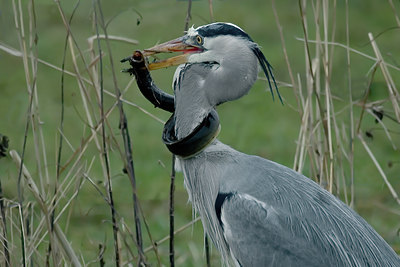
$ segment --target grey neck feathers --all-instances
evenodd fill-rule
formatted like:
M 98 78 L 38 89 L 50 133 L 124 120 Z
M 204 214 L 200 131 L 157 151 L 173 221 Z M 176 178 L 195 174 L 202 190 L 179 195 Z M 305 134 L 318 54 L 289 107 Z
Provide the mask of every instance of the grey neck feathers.
M 202 87 L 201 81 L 202 79 L 201 74 L 202 69 L 196 64 L 180 65 L 176 71 L 174 80 L 175 106 L 175 112 L 174 114 L 176 123 L 175 126 L 175 132 L 178 139 L 182 139 L 191 133 L 203 120 L 210 112 L 214 108 L 208 100 Z
M 257 58 L 250 48 L 244 47 L 236 52 L 236 56 L 233 58 L 229 56 L 219 56 L 217 61 L 195 62 L 179 66 L 175 72 L 173 85 L 175 97 L 175 115 L 176 123 L 175 127 L 176 135 L 179 139 L 183 138 L 192 132 L 212 110 L 218 105 L 225 102 L 235 100 L 247 94 L 257 78 L 258 66 L 258 62 Z M 226 47 L 227 51 L 231 48 Z
M 217 196 L 219 187 L 219 178 L 221 175 L 220 171 L 223 171 L 219 162 L 221 159 L 220 151 L 209 151 L 209 148 L 220 144 L 220 142 L 216 140 L 202 153 L 194 157 L 187 159 L 178 161 L 185 177 L 185 186 L 188 192 L 195 211 L 195 212 L 199 214 L 206 232 L 211 239 L 213 243 L 221 253 L 222 259 L 226 266 L 230 266 L 229 249 L 224 237 L 223 232 L 216 215 L 214 212 L 209 212 L 214 210 L 215 198 L 208 198 L 208 196 Z M 204 179 L 204 177 L 208 177 L 208 179 Z

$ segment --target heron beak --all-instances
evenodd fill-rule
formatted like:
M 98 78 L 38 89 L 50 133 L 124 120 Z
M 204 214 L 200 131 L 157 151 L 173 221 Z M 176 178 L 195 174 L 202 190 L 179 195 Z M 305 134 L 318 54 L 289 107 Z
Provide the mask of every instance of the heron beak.
M 145 57 L 152 56 L 159 53 L 164 53 L 183 52 L 183 54 L 169 58 L 164 60 L 152 62 L 148 64 L 148 68 L 150 71 L 177 65 L 183 64 L 187 62 L 190 54 L 202 51 L 202 49 L 198 47 L 189 45 L 184 43 L 184 36 L 176 39 L 160 44 L 148 49 L 143 50 L 143 54 Z

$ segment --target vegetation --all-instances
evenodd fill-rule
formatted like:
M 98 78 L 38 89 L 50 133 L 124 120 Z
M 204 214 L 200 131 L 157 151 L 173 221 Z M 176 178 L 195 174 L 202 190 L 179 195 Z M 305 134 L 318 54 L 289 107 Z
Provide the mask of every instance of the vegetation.
M 169 265 L 169 194 L 171 171 L 171 156 L 160 140 L 162 128 L 169 115 L 152 107 L 140 94 L 133 78 L 119 71 L 129 66 L 118 63 L 133 52 L 182 35 L 186 24 L 202 25 L 214 21 L 228 21 L 239 25 L 258 42 L 273 68 L 285 104 L 272 100 L 263 76 L 255 85 L 249 95 L 237 101 L 218 107 L 222 128 L 219 139 L 240 151 L 265 157 L 291 167 L 315 180 L 352 207 L 372 225 L 396 251 L 400 253 L 400 200 L 398 196 L 400 189 L 400 108 L 399 81 L 400 5 L 398 1 L 329 1 L 325 0 L 273 1 L 195 1 L 189 5 L 189 1 L 82 1 L 12 0 L 0 2 L 0 216 L 0 263 L 5 266 L 62 266 L 66 265 L 111 266 L 128 266 L 140 261 L 156 266 Z M 202 225 L 192 212 L 183 183 L 182 174 L 176 173 L 174 218 L 175 220 L 174 253 L 175 264 L 179 266 L 206 266 Z M 159 87 L 170 92 L 174 68 L 151 73 Z M 211 266 L 220 266 L 218 252 L 211 250 Z M 133 157 L 133 165 L 129 164 L 130 149 Z

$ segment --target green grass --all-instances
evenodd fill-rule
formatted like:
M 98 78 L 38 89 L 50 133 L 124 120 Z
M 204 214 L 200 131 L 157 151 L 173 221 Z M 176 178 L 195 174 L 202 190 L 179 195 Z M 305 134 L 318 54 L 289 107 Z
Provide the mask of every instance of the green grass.
M 235 1 L 213 1 L 215 21 L 228 21 L 240 25 L 258 43 L 274 68 L 275 77 L 282 85 L 280 91 L 285 101 L 284 105 L 272 100 L 265 81 L 257 81 L 249 95 L 237 101 L 218 107 L 222 128 L 219 139 L 237 150 L 265 157 L 293 168 L 301 120 L 301 112 L 297 106 L 294 89 L 283 84 L 291 84 L 271 3 L 267 1 Z M 58 194 L 57 216 L 74 195 L 73 200 L 58 221 L 72 247 L 83 263 L 92 266 L 98 265 L 99 243 L 106 245 L 104 257 L 107 267 L 114 264 L 113 238 L 109 205 L 86 177 L 90 177 L 102 193 L 106 195 L 104 176 L 97 147 L 92 140 L 75 169 L 71 169 L 76 157 L 61 175 L 59 183 L 71 183 L 64 194 Z M 160 240 L 169 234 L 168 204 L 171 157 L 161 141 L 162 124 L 131 105 L 124 104 L 129 123 L 139 200 L 153 239 Z M 102 1 L 102 6 L 108 34 L 139 40 L 139 45 L 110 41 L 119 89 L 123 90 L 132 78 L 118 71 L 128 66 L 118 61 L 138 49 L 142 49 L 182 35 L 187 8 L 187 1 Z M 34 105 L 35 116 L 29 126 L 24 162 L 36 183 L 40 188 L 40 174 L 48 170 L 49 176 L 42 183 L 44 200 L 47 205 L 51 204 L 56 178 L 56 155 L 58 151 L 61 103 L 61 72 L 39 62 L 36 77 L 38 103 Z M 400 251 L 399 227 L 399 207 L 357 136 L 354 140 L 354 207 L 387 241 L 396 251 Z M 349 1 L 349 47 L 375 58 L 367 33 L 372 32 L 385 61 L 398 67 L 400 35 L 395 16 L 388 3 L 376 1 Z M 29 99 L 22 59 L 0 49 L 0 133 L 10 138 L 10 149 L 22 152 Z M 340 136 L 333 139 L 334 149 L 335 182 L 343 170 L 346 184 L 334 182 L 333 187 L 343 200 L 345 187 L 350 198 L 350 164 L 342 154 L 343 166 L 339 165 L 341 151 L 349 152 L 350 124 L 346 49 L 337 45 L 329 58 L 332 62 L 330 85 Z M 128 177 L 123 173 L 124 164 L 117 147 L 123 147 L 119 127 L 119 114 L 116 108 L 108 119 L 107 133 L 114 199 L 122 237 L 126 237 L 126 244 L 121 241 L 122 263 L 129 261 L 128 246 L 137 257 L 135 246 L 123 223 L 134 233 L 132 190 Z M 36 53 L 38 58 L 59 67 L 62 62 L 66 32 L 56 2 L 39 0 L 35 2 L 37 44 L 31 51 L 29 47 L 29 16 L 28 1 L 22 3 L 27 50 Z M 394 189 L 399 193 L 400 183 L 399 124 L 386 117 L 382 121 L 389 130 L 396 149 L 391 145 L 380 125 L 371 114 L 366 113 L 363 118 L 360 132 L 380 164 Z M 276 6 L 286 45 L 287 53 L 297 86 L 299 77 L 305 97 L 307 76 L 303 41 L 304 35 L 298 3 L 292 1 L 278 2 Z M 64 138 L 62 164 L 66 164 L 73 153 L 91 133 L 76 78 L 66 75 L 64 83 L 65 97 Z M 18 201 L 17 185 L 18 171 L 11 158 L 0 158 L 0 176 L 6 208 L 7 235 L 10 245 L 12 265 L 19 266 L 22 256 L 19 228 L 18 211 L 15 206 Z M 31 236 L 27 237 L 28 264 L 43 265 L 49 240 L 45 226 L 39 226 L 44 214 L 25 183 L 23 189 L 25 218 L 30 218 Z M 178 266 L 205 266 L 202 225 L 198 222 L 176 235 L 176 262 Z M 351 80 L 355 125 L 363 109 L 360 104 L 367 87 L 375 61 L 351 52 Z M 86 39 L 96 34 L 92 1 L 81 1 L 71 22 L 71 31 L 87 63 L 91 62 Z M 15 27 L 12 1 L 1 1 L 0 6 L 0 47 L 10 46 L 21 52 L 18 32 Z M 178 174 L 176 184 L 176 229 L 192 221 L 192 212 L 183 183 L 182 175 Z M 335 43 L 346 44 L 345 3 L 338 1 L 336 11 L 331 3 L 328 9 L 329 39 L 335 22 Z M 379 67 L 374 77 L 367 103 L 383 100 L 382 106 L 388 115 L 395 117 L 391 103 L 388 99 L 386 82 Z M 134 82 L 123 95 L 125 99 L 147 110 L 165 122 L 170 115 L 155 108 L 142 97 Z M 208 1 L 193 1 L 191 23 L 197 26 L 210 22 Z M 174 68 L 151 73 L 159 87 L 171 93 L 171 85 Z M 105 41 L 101 41 L 104 54 L 104 88 L 114 94 L 111 68 Z M 308 40 L 316 40 L 313 5 L 307 1 Z M 99 121 L 100 112 L 96 102 L 93 87 L 86 83 L 91 101 L 92 117 Z M 168 241 L 157 247 L 161 263 L 168 266 Z M 303 173 L 315 179 L 310 163 L 317 156 L 307 153 Z M 32 133 L 38 134 L 40 126 L 43 131 L 45 150 L 39 149 L 35 153 L 35 144 L 42 144 Z M 69 20 L 75 3 L 64 1 L 60 4 Z M 74 50 L 81 75 L 88 78 L 76 46 Z M 68 47 L 65 70 L 74 72 L 72 57 Z M 116 98 L 105 95 L 105 111 L 114 104 Z M 391 73 L 395 84 L 399 87 L 399 70 L 391 68 Z M 154 253 L 150 251 L 145 254 L 152 265 L 158 264 Z M 212 266 L 219 265 L 219 254 L 214 250 L 212 254 Z M 143 224 L 144 248 L 151 244 Z M 309 48 L 314 58 L 316 45 L 310 41 Z M 3 248 L 0 248 L 0 262 L 4 262 Z M 364 136 L 367 131 L 373 133 L 373 139 Z M 316 133 L 322 130 L 315 120 Z M 321 89 L 326 78 L 321 74 Z M 46 166 L 43 160 L 43 152 L 48 160 Z M 400 7 L 396 1 L 395 6 L 398 15 Z M 69 170 L 76 176 L 66 176 Z M 319 67 L 323 74 L 323 62 Z M 101 140 L 101 131 L 96 135 Z

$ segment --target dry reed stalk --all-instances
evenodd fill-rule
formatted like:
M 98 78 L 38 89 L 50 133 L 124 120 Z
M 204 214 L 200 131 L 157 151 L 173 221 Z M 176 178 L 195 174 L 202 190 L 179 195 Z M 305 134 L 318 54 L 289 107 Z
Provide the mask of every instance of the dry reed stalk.
M 348 3 L 346 0 L 346 44 L 335 43 L 336 19 L 336 1 L 330 2 L 323 0 L 311 2 L 311 7 L 306 6 L 310 2 L 299 0 L 299 6 L 304 38 L 296 38 L 303 42 L 305 50 L 306 81 L 307 95 L 303 98 L 303 93 L 299 89 L 299 100 L 295 99 L 300 105 L 301 123 L 294 160 L 294 169 L 301 172 L 307 157 L 310 164 L 311 176 L 332 193 L 336 190 L 335 194 L 338 195 L 343 192 L 346 203 L 354 207 L 354 180 L 355 172 L 354 167 L 355 135 L 359 136 L 361 122 L 359 121 L 357 131 L 354 122 L 354 101 L 352 95 L 351 66 L 350 54 L 355 53 L 363 57 L 376 61 L 380 66 L 387 85 L 389 98 L 397 121 L 400 122 L 399 117 L 400 111 L 398 91 L 389 71 L 389 68 L 396 71 L 400 70 L 398 67 L 385 62 L 372 35 L 368 35 L 375 52 L 375 57 L 356 50 L 350 47 Z M 331 79 L 334 66 L 334 50 L 335 46 L 345 48 L 347 63 L 347 76 L 348 98 L 349 104 L 343 110 L 348 112 L 350 122 L 348 127 L 349 139 L 340 129 L 341 119 L 339 115 L 342 111 L 336 112 L 336 100 L 342 101 L 347 100 L 334 97 L 331 91 Z M 386 126 L 371 109 L 366 110 L 376 118 L 386 135 L 394 150 L 397 149 Z M 309 26 L 310 9 L 313 23 L 315 40 L 310 40 L 311 27 Z M 300 79 L 296 85 L 291 74 L 292 70 L 289 65 L 289 75 L 293 87 L 299 86 L 301 89 Z M 275 11 L 276 20 L 282 37 L 281 28 Z M 350 184 L 350 190 L 346 185 L 348 180 Z M 283 52 L 286 59 L 286 53 L 284 45 Z M 350 191 L 350 201 L 346 196 Z M 361 142 L 364 148 L 368 144 Z M 396 201 L 396 195 L 390 190 Z M 313 49 L 315 54 L 311 57 Z M 273 0 L 272 5 L 275 10 Z M 378 169 L 381 173 L 382 168 Z
M 174 231 L 174 235 L 176 235 L 182 232 L 190 227 L 191 227 L 197 222 L 201 222 L 200 217 L 196 217 L 191 221 Z M 167 241 L 170 239 L 170 235 L 168 235 L 158 241 L 155 242 L 155 245 L 158 246 Z M 143 250 L 144 252 L 145 254 L 153 249 L 153 246 L 149 246 Z
M 124 99 L 121 95 L 120 99 L 123 103 L 133 107 L 139 110 L 153 119 L 163 124 L 166 122 L 142 107 L 126 99 Z M 60 67 L 54 65 L 44 60 L 37 58 L 38 62 L 52 69 L 59 71 L 72 77 L 78 76 L 73 72 L 66 70 L 64 70 Z M 0 50 L 2 50 L 8 54 L 18 57 L 23 57 L 22 52 L 16 49 L 5 44 L 0 42 Z M 118 38 L 113 36 L 110 40 L 120 41 L 135 44 L 136 40 L 122 37 Z M 93 47 L 93 40 L 94 42 L 93 36 L 88 39 L 89 43 L 89 50 L 92 51 Z M 116 99 L 116 95 L 113 93 L 105 89 L 104 93 Z M 123 91 L 125 91 L 130 88 L 135 79 L 132 79 L 126 86 Z M 86 84 L 91 84 L 91 81 L 84 77 L 81 78 Z M 109 115 L 112 111 L 112 109 L 107 112 Z M 102 36 L 99 37 L 102 38 Z
M 0 180 L 0 211 L 1 219 L 2 233 L 0 237 L 0 242 L 3 246 L 4 256 L 4 266 L 9 267 L 10 265 L 10 255 L 8 238 L 7 223 L 6 216 L 5 203 L 2 186 Z
M 170 233 L 169 248 L 169 253 L 170 265 L 171 267 L 175 266 L 175 261 L 174 240 L 174 226 L 175 228 L 174 219 L 174 207 L 175 181 L 175 159 L 176 159 L 175 155 L 172 155 L 171 172 L 170 191 L 169 196 L 170 194 L 169 203 L 169 212 L 170 230 L 169 235 Z
M 300 116 L 302 116 L 301 111 L 300 105 L 300 101 L 298 95 L 299 94 L 298 89 L 299 91 L 298 86 L 295 80 L 291 66 L 287 52 L 285 41 L 283 34 L 283 28 L 279 20 L 279 16 L 275 6 L 275 0 L 271 1 L 272 8 L 279 33 L 282 46 L 283 53 L 287 68 L 288 68 L 288 72 L 290 79 L 292 87 L 294 90 L 295 95 L 297 104 L 297 107 L 300 113 Z
M 78 68 L 77 67 L 77 62 L 75 58 L 75 54 L 73 50 L 73 45 L 71 41 L 71 38 L 69 38 L 69 42 L 71 51 L 71 54 L 75 68 L 75 72 L 73 75 L 77 78 L 79 87 L 81 89 L 82 101 L 83 102 L 85 107 L 86 107 L 86 112 L 89 123 L 93 126 L 94 124 L 91 113 L 88 107 L 90 106 L 86 100 L 85 97 L 87 97 L 89 94 L 85 92 L 85 87 Z M 22 61 L 26 63 L 28 58 L 31 58 L 33 62 L 34 61 L 36 62 L 35 69 L 38 61 L 36 56 L 32 56 L 28 57 L 26 52 L 25 43 L 21 41 L 21 45 L 22 49 L 25 52 L 15 52 L 10 49 L 4 49 L 10 51 L 10 50 L 15 54 L 13 55 L 21 56 L 24 60 Z M 27 84 L 31 84 L 29 82 L 30 78 L 29 71 L 27 67 L 27 64 L 24 64 L 25 68 L 25 72 L 26 76 Z M 34 138 L 36 150 L 34 151 L 39 152 L 39 147 L 41 147 L 36 145 L 40 143 L 38 138 Z M 96 137 L 96 131 L 92 131 L 92 136 L 96 143 L 97 138 Z M 24 233 L 22 225 L 24 220 L 21 216 L 21 230 L 22 235 Z M 21 1 L 19 4 L 20 17 L 22 17 Z M 75 162 L 74 167 L 78 165 L 75 165 L 80 161 L 79 158 Z M 57 195 L 56 193 L 52 201 L 56 201 Z M 34 136 L 35 136 L 36 131 L 37 127 L 35 127 L 33 132 Z M 18 10 L 17 9 L 15 3 L 14 6 L 14 11 Z M 69 172 L 66 176 L 70 176 L 73 172 Z M 44 189 L 42 185 L 42 195 L 44 195 Z M 37 165 L 41 168 L 41 164 L 38 161 Z M 58 176 L 60 175 L 60 169 L 57 170 Z M 45 147 L 42 144 L 43 151 L 45 151 Z M 60 9 L 61 14 L 62 14 L 62 10 L 60 6 L 58 6 Z M 37 160 L 40 158 L 38 153 L 37 154 Z M 126 39 L 122 38 L 118 39 L 126 41 Z M 23 262 L 25 266 L 25 264 L 26 260 L 24 258 Z M 40 118 L 37 113 L 36 118 Z M 20 36 L 24 36 L 23 33 L 24 33 L 22 29 L 22 31 L 22 35 Z M 55 264 L 59 261 L 54 260 Z M 17 23 L 16 25 L 17 29 L 19 27 Z M 36 71 L 33 76 L 36 77 Z M 47 167 L 46 170 L 47 176 L 48 176 Z M 70 32 L 69 27 L 66 28 L 68 28 L 68 32 Z M 43 138 L 41 138 L 43 144 L 45 144 L 43 142 Z M 3 46 L 2 45 L 3 51 L 5 46 Z M 80 53 L 82 58 L 83 58 L 82 53 Z M 47 166 L 47 163 L 45 163 L 44 166 Z M 50 244 L 54 243 L 51 240 Z M 54 202 L 54 207 L 56 203 L 57 202 Z M 17 18 L 15 22 L 18 22 Z M 25 38 L 21 38 L 22 41 Z M 39 106 L 37 102 L 36 106 Z M 91 127 L 90 127 L 92 129 L 96 127 Z M 40 179 L 40 181 L 43 181 L 43 179 Z M 41 185 L 45 183 L 41 182 Z M 78 50 L 80 51 L 79 48 L 78 46 Z M 22 217 L 22 211 L 20 214 L 21 214 Z M 64 18 L 64 22 L 66 21 Z M 44 156 L 45 158 L 45 154 L 43 154 Z M 67 206 L 63 207 L 66 208 Z M 35 232 L 38 233 L 39 231 Z M 24 240 L 23 243 L 25 244 Z M 17 14 L 16 11 L 15 14 Z M 31 99 L 33 99 L 32 96 Z M 33 103 L 32 100 L 31 103 Z M 43 136 L 42 133 L 41 136 Z M 22 254 L 25 255 L 25 253 Z M 55 253 L 52 254 L 55 255 Z M 71 168 L 74 169 L 76 168 Z M 23 240 L 25 239 L 24 237 Z
M 398 26 L 399 28 L 400 26 L 400 20 L 398 14 L 397 16 L 397 12 L 392 0 L 388 0 L 390 6 L 393 12 L 396 22 Z
M 96 82 L 96 87 L 100 89 L 100 104 L 101 116 L 102 124 L 101 122 L 102 136 L 102 153 L 104 157 L 105 173 L 107 180 L 107 190 L 109 202 L 111 210 L 112 223 L 114 240 L 115 260 L 115 265 L 120 267 L 120 257 L 119 233 L 119 228 L 116 219 L 115 208 L 113 196 L 111 179 L 109 158 L 108 154 L 108 150 L 106 144 L 106 138 L 104 119 L 105 121 L 104 110 L 104 94 L 103 71 L 102 50 L 99 35 L 98 19 L 97 8 L 95 4 L 93 5 L 94 9 L 96 34 L 98 35 L 97 42 L 99 54 L 100 81 L 98 82 L 97 72 L 95 68 L 95 64 L 91 64 L 93 71 L 92 73 Z M 97 2 L 99 10 L 100 8 L 100 3 Z
M 346 52 L 347 74 L 347 86 L 349 91 L 348 95 L 349 103 L 350 103 L 349 108 L 350 130 L 348 160 L 349 164 L 350 178 L 350 201 L 348 201 L 347 191 L 344 180 L 343 183 L 344 185 L 344 190 L 345 202 L 352 208 L 354 208 L 354 147 L 354 142 L 355 134 L 353 102 L 353 97 L 351 67 L 350 46 L 349 15 L 349 11 L 348 0 L 346 0 L 345 4 L 346 10 L 345 19 L 346 17 Z M 343 175 L 343 180 L 345 179 Z
M 389 181 L 385 173 L 380 165 L 377 160 L 373 153 L 365 141 L 361 133 L 359 133 L 358 136 L 363 146 L 370 157 L 374 164 L 378 170 L 383 179 L 389 190 L 396 202 L 400 205 L 400 200 L 396 192 Z
M 89 144 L 91 143 L 97 133 L 100 129 L 101 125 L 101 121 L 96 125 L 94 127 L 94 131 L 82 142 L 80 147 L 74 149 L 72 145 L 69 144 L 71 148 L 74 152 L 72 155 L 61 168 L 59 172 L 63 172 L 70 163 L 72 163 L 72 165 L 65 177 L 64 181 L 70 180 L 76 173 L 79 173 L 79 167 L 82 157 L 84 156 Z M 126 100 L 121 97 L 121 101 L 127 104 L 139 109 L 147 115 L 163 124 L 165 122 L 144 109 L 137 105 L 131 102 Z M 40 62 L 50 67 L 77 78 L 78 75 L 62 69 L 42 60 L 39 59 L 39 63 Z M 1 45 L 0 48 L 3 48 L 3 50 L 8 52 L 13 55 L 18 56 L 22 56 L 22 53 L 16 50 L 5 45 Z M 105 114 L 105 118 L 109 118 L 108 117 L 117 105 L 116 101 L 109 110 Z M 90 81 L 83 77 L 80 78 L 90 85 Z M 115 95 L 106 90 L 104 92 L 111 96 L 115 96 Z M 132 80 L 127 84 L 126 88 L 130 87 L 130 86 L 134 80 Z M 62 138 L 66 140 L 68 144 L 69 143 L 66 137 L 62 134 Z M 67 205 L 61 210 L 64 211 L 67 209 Z M 60 192 L 61 195 L 65 193 L 65 191 Z M 70 201 L 74 200 L 72 197 Z M 61 211 L 58 218 L 62 213 Z M 116 40 L 120 40 L 117 37 Z M 74 194 L 75 196 L 78 194 Z M 68 213 L 71 214 L 71 212 Z
M 383 75 L 386 82 L 390 100 L 392 103 L 393 110 L 395 114 L 397 120 L 400 124 L 400 106 L 399 104 L 400 100 L 400 96 L 392 77 L 388 69 L 384 63 L 385 62 L 377 45 L 372 34 L 373 33 L 368 33 L 368 36 L 370 40 L 372 46 L 381 68 L 382 72 Z
M 11 158 L 13 159 L 18 168 L 22 169 L 22 174 L 25 179 L 26 184 L 27 182 L 27 187 L 30 191 L 38 204 L 44 215 L 49 215 L 48 207 L 44 197 L 39 190 L 30 173 L 26 167 L 23 163 L 21 158 L 15 150 L 11 150 L 10 153 Z M 59 244 L 62 248 L 65 255 L 69 260 L 69 262 L 74 266 L 81 266 L 80 262 L 74 251 L 70 245 L 67 239 L 61 229 L 55 221 L 54 223 L 54 232 L 56 237 Z
M 27 266 L 27 246 L 25 221 L 23 212 L 24 200 L 22 184 L 21 178 L 23 170 L 22 167 L 25 153 L 29 127 L 31 123 L 34 132 L 39 128 L 39 134 L 42 136 L 41 132 L 40 119 L 38 111 L 38 102 L 36 86 L 37 65 L 35 45 L 32 41 L 34 39 L 30 37 L 30 45 L 27 44 L 27 39 L 24 27 L 24 16 L 21 1 L 18 1 L 18 6 L 18 8 L 14 0 L 12 3 L 15 25 L 18 35 L 19 43 L 21 49 L 24 69 L 26 86 L 29 96 L 29 104 L 26 121 L 21 163 L 19 168 L 18 181 L 18 201 L 20 220 L 20 235 L 21 243 L 22 265 Z M 35 134 L 34 137 L 34 144 L 38 171 L 41 183 L 43 186 L 42 166 L 40 160 L 40 147 L 44 148 L 44 144 L 40 145 L 39 140 Z M 31 5 L 29 9 L 30 17 L 29 21 L 30 29 L 30 35 L 31 37 L 34 30 L 35 21 L 31 21 L 36 17 L 32 14 L 33 10 Z M 28 54 L 32 54 L 31 61 L 31 68 L 29 68 L 28 58 Z M 44 189 L 42 185 L 42 193 L 44 193 Z M 39 124 L 37 120 L 37 119 L 39 119 Z
M 110 45 L 108 38 L 107 30 L 104 21 L 103 12 L 99 1 L 97 5 L 99 12 L 99 21 L 96 22 L 100 24 L 104 33 L 105 37 L 106 44 L 109 57 L 115 93 L 117 96 L 118 103 L 117 105 L 119 110 L 120 116 L 120 128 L 123 139 L 125 155 L 124 159 L 125 163 L 125 167 L 132 186 L 133 209 L 135 226 L 136 232 L 136 241 L 137 249 L 139 256 L 138 265 L 143 266 L 147 265 L 145 256 L 143 252 L 143 245 L 142 230 L 141 225 L 140 216 L 144 218 L 144 216 L 140 209 L 140 205 L 137 196 L 136 178 L 134 169 L 134 165 L 132 155 L 131 139 L 128 128 L 128 123 L 121 100 L 119 98 L 121 95 L 118 85 L 116 77 Z

